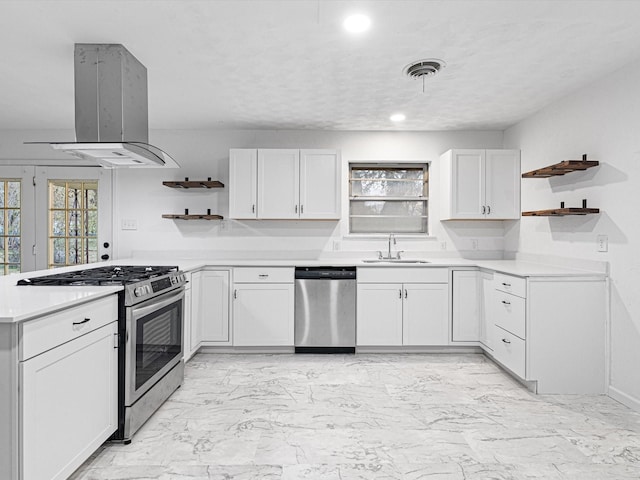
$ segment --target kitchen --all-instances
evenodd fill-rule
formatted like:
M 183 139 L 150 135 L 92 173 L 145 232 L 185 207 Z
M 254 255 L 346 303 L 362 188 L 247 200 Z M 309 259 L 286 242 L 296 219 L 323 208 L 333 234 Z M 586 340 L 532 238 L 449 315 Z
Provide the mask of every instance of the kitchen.
M 107 250 L 113 264 L 133 258 L 189 269 L 195 266 L 239 267 L 266 261 L 291 267 L 293 262 L 346 262 L 374 257 L 388 246 L 388 235 L 353 235 L 349 229 L 348 167 L 351 162 L 429 163 L 429 235 L 397 235 L 395 250 L 405 250 L 404 257 L 443 262 L 460 261 L 466 266 L 514 257 L 560 268 L 595 271 L 608 262 L 608 311 L 606 339 L 606 399 L 582 397 L 572 400 L 586 411 L 614 409 L 608 418 L 619 417 L 621 428 L 613 432 L 612 453 L 571 463 L 577 470 L 573 478 L 605 478 L 603 465 L 617 478 L 637 478 L 638 438 L 640 327 L 634 284 L 638 272 L 637 229 L 632 205 L 637 186 L 638 142 L 634 133 L 638 128 L 639 38 L 630 19 L 638 13 L 639 2 L 556 2 L 536 8 L 536 2 L 457 2 L 318 2 L 301 2 L 195 2 L 158 2 L 152 17 L 145 2 L 94 2 L 83 11 L 77 2 L 2 2 L 4 46 L 28 34 L 24 45 L 5 49 L 3 119 L 0 129 L 0 177 L 15 178 L 7 169 L 71 168 L 75 160 L 46 146 L 23 145 L 29 141 L 67 141 L 73 138 L 73 43 L 123 43 L 148 68 L 150 141 L 172 155 L 181 169 L 101 170 L 112 177 L 112 233 Z M 343 159 L 341 220 L 237 220 L 230 218 L 229 149 L 337 149 Z M 521 211 L 580 206 L 583 199 L 601 212 L 594 215 L 488 221 L 442 221 L 441 154 L 451 149 L 518 149 L 522 173 L 587 154 L 601 163 L 598 167 L 548 179 L 521 179 Z M 384 456 L 328 459 L 318 454 L 314 461 L 326 469 L 303 475 L 302 462 L 288 456 L 278 464 L 276 455 L 235 455 L 232 440 L 222 459 L 206 455 L 200 459 L 213 468 L 211 476 L 224 473 L 224 461 L 237 462 L 230 476 L 289 478 L 337 476 L 338 463 L 345 478 L 403 477 Z M 183 387 L 202 387 L 204 372 L 221 381 L 214 366 L 229 374 L 226 384 L 250 387 L 253 370 L 275 367 L 249 363 L 255 357 L 202 355 L 193 359 Z M 163 471 L 161 458 L 148 456 L 148 473 L 130 457 L 131 471 L 118 464 L 117 445 L 85 474 L 107 477 L 189 475 L 177 459 Z M 447 66 L 432 78 L 413 80 L 402 73 L 405 65 L 425 57 L 442 58 Z M 355 373 L 321 358 L 312 370 L 325 384 L 341 385 Z M 165 187 L 161 182 L 187 178 L 220 180 L 225 189 L 182 191 Z M 371 30 L 355 37 L 342 30 L 342 20 L 353 9 L 371 14 Z M 524 460 L 489 461 L 477 452 L 468 473 L 488 462 L 498 471 L 508 465 L 515 479 L 523 475 Z M 442 478 L 463 478 L 450 455 L 448 463 L 434 457 L 396 460 L 398 464 L 443 463 Z M 185 211 L 223 215 L 223 220 L 180 221 L 161 217 Z M 489 361 L 469 366 L 505 375 L 500 381 L 515 396 L 523 394 L 510 377 Z M 373 378 L 388 373 L 378 357 L 362 357 L 361 369 Z M 538 461 L 541 478 L 572 478 L 569 469 L 554 474 L 545 469 L 553 460 Z M 256 429 L 234 439 L 257 448 L 262 444 Z M 388 116 L 402 110 L 408 118 L 401 124 L 391 124 Z M 163 422 L 177 405 L 169 401 L 155 422 Z M 371 463 L 380 465 L 378 473 L 354 467 Z M 153 25 L 161 28 L 162 37 L 148 34 Z M 193 474 L 208 478 L 197 463 Z M 627 456 L 615 454 L 619 445 L 626 447 Z M 342 403 L 356 402 L 352 391 Z M 607 251 L 598 251 L 603 234 Z M 205 54 L 195 46 L 209 42 Z M 45 82 L 35 64 L 47 71 Z M 621 411 L 614 399 L 630 409 Z

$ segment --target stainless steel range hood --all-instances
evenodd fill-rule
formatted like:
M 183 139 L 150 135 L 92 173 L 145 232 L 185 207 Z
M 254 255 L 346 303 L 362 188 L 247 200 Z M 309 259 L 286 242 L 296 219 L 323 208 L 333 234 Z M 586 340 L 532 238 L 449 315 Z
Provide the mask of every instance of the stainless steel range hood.
M 94 161 L 107 168 L 123 167 L 154 168 L 152 167 L 178 168 L 179 166 L 169 155 L 158 148 L 148 144 L 148 114 L 147 69 L 121 44 L 76 44 L 74 54 L 75 90 L 75 120 L 76 142 L 48 142 L 52 147 L 82 159 Z

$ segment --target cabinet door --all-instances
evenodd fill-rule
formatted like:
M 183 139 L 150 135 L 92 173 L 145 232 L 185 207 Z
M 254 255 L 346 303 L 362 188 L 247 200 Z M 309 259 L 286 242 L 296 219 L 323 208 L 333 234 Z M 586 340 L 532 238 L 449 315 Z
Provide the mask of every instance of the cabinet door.
M 233 345 L 238 346 L 293 346 L 294 330 L 294 284 L 236 284 L 234 288 L 234 296 Z
M 485 199 L 487 210 L 486 219 L 520 219 L 520 182 L 521 178 L 520 167 L 520 150 L 486 150 L 485 189 Z
M 480 341 L 480 291 L 479 287 L 480 281 L 480 272 L 476 271 L 453 271 L 452 312 L 452 340 L 456 342 Z
M 495 301 L 493 297 L 495 292 L 494 285 L 494 274 L 491 272 L 481 272 L 480 287 L 480 312 L 481 316 L 479 337 L 482 344 L 489 350 L 493 350 L 494 328 L 494 321 L 495 315 L 493 310 L 495 305 Z
M 253 149 L 231 149 L 229 159 L 229 218 L 236 219 L 256 219 L 258 214 L 257 195 L 257 150 Z
M 200 288 L 200 297 L 201 305 L 200 309 L 202 328 L 202 342 L 229 342 L 229 270 L 221 270 L 219 271 L 206 271 L 202 272 Z
M 20 364 L 21 383 L 22 387 L 20 394 L 22 426 L 22 480 L 50 479 L 55 480 L 68 478 L 117 428 L 117 378 L 118 362 L 116 345 L 117 322 L 113 322 L 83 336 L 47 351 Z
M 483 211 L 485 204 L 485 178 L 484 174 L 485 164 L 485 150 L 453 150 L 451 154 L 450 199 L 451 210 L 449 218 L 454 219 L 481 219 L 485 218 Z
M 395 284 L 358 284 L 357 289 L 357 346 L 385 346 L 402 345 L 402 297 L 403 293 L 402 284 Z
M 266 219 L 294 219 L 299 217 L 299 150 L 274 149 L 258 150 L 258 202 L 259 218 Z
M 192 274 L 191 277 L 191 294 L 190 337 L 190 356 L 196 353 L 202 344 L 203 332 L 203 323 L 202 300 L 202 287 L 201 289 L 203 272 L 199 271 Z
M 448 345 L 448 284 L 405 284 L 403 290 L 404 303 L 403 308 L 403 345 Z
M 341 215 L 341 160 L 339 152 L 335 150 L 300 150 L 300 218 L 311 219 L 339 219 Z

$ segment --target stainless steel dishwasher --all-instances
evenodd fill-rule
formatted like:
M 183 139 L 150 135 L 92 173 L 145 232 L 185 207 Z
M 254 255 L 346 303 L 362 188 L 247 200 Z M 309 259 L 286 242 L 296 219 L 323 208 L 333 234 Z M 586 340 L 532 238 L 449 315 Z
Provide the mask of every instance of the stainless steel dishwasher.
M 356 327 L 356 267 L 296 267 L 295 272 L 295 353 L 355 353 Z

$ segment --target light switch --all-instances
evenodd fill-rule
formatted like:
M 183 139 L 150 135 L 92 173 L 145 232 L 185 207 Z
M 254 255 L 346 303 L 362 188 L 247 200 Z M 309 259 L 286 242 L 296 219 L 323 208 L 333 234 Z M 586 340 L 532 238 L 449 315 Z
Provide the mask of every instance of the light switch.
M 598 235 L 597 238 L 597 251 L 600 252 L 607 252 L 608 250 L 608 236 L 606 235 Z

